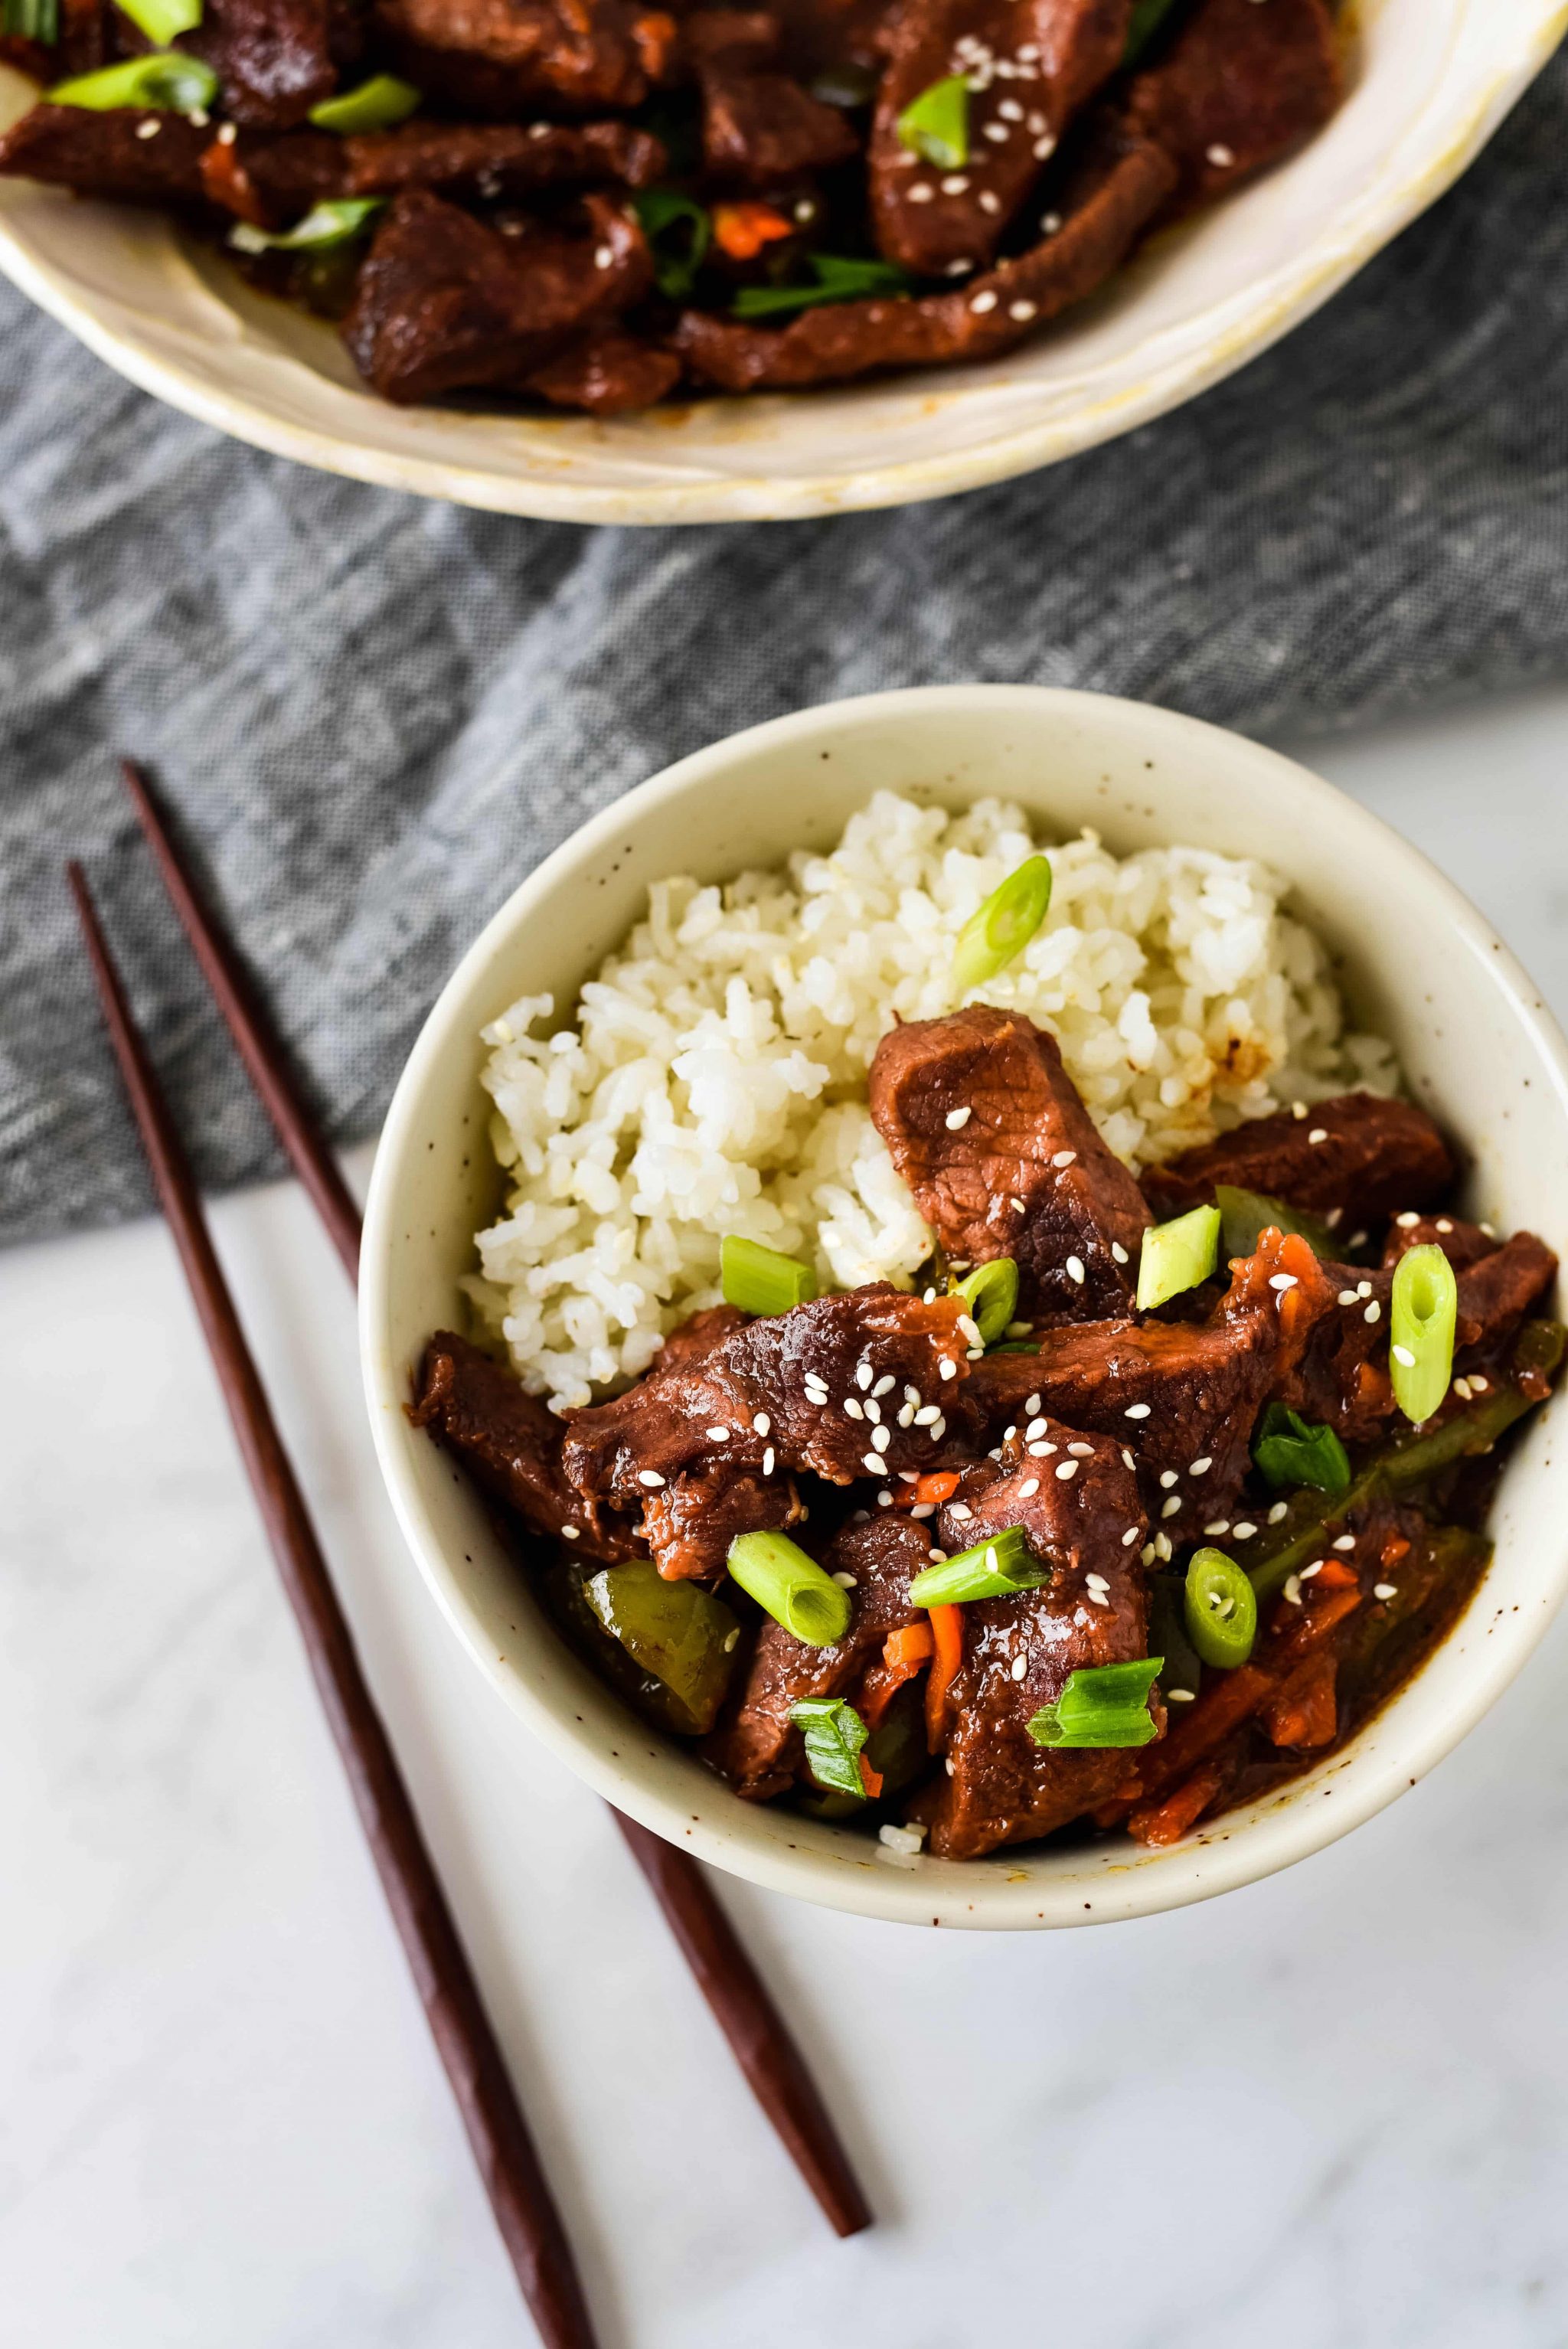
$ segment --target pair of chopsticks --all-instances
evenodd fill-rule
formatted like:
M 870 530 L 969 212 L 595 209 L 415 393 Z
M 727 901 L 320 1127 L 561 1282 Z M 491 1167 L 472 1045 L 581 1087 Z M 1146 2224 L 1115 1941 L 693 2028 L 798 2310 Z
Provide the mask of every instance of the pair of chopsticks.
M 381 1720 L 210 1237 L 196 1184 L 78 864 L 67 868 L 109 1035 L 164 1214 L 175 1240 L 265 1527 L 377 1867 L 507 2250 L 547 2349 L 594 2349 L 594 2334 L 573 2251 Z M 836 2231 L 845 2237 L 869 2225 L 872 2214 L 799 2052 L 695 1858 L 613 1811 L 750 2086 Z M 168 892 L 257 1092 L 352 1280 L 358 1271 L 360 1215 L 252 999 L 233 955 L 200 898 L 139 770 L 126 761 L 121 776 Z

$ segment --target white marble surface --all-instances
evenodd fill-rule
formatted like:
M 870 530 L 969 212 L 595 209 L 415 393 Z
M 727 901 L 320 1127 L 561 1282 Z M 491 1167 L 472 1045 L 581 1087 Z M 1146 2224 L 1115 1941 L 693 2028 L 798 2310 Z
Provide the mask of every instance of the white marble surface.
M 1553 2349 L 1568 2340 L 1568 2013 L 1561 1989 L 1568 1926 L 1568 1620 L 1481 1729 L 1417 1793 L 1325 1857 L 1214 1905 L 1135 1925 L 1016 1940 L 916 1935 L 727 1889 L 731 1909 L 815 2056 L 882 2219 L 869 2236 L 835 2243 L 750 2103 L 605 1813 L 501 1710 L 442 1629 L 388 1521 L 360 1414 L 348 1295 L 297 1194 L 273 1189 L 226 1205 L 219 1237 L 401 1753 L 583 2256 L 606 2349 L 796 2349 L 807 2338 L 898 2349 L 1067 2340 L 1082 2349 Z M 0 2344 L 30 2349 L 495 2349 L 531 2341 L 327 1747 L 166 1237 L 150 1226 L 0 1257 Z M 1560 813 L 1568 689 L 1306 752 L 1425 847 L 1478 898 L 1568 1012 L 1568 834 Z

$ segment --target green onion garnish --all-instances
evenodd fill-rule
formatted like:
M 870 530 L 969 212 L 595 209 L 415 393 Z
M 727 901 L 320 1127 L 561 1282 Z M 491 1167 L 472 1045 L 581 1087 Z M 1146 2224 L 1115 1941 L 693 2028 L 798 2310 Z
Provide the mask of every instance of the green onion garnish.
M 1136 64 L 1150 47 L 1176 4 L 1176 0 L 1136 0 L 1130 23 L 1122 60 L 1124 67 Z
M 1136 1301 L 1139 1309 L 1146 1311 L 1205 1281 L 1216 1269 L 1221 1223 L 1220 1210 L 1214 1206 L 1201 1206 L 1145 1232 L 1142 1241 Z
M 969 85 L 965 75 L 953 75 L 928 87 L 897 117 L 896 132 L 901 145 L 941 169 L 956 171 L 969 160 L 968 113 Z
M 46 46 L 53 46 L 58 39 L 58 0 L 0 0 L 0 30 L 11 37 L 34 41 Z
M 970 1549 L 922 1570 L 910 1583 L 908 1595 L 912 1605 L 931 1607 L 1012 1595 L 1039 1588 L 1049 1578 L 1049 1569 L 1040 1565 L 1030 1549 L 1022 1527 L 1010 1527 Z
M 1305 1210 L 1294 1208 L 1281 1200 L 1234 1186 L 1216 1185 L 1215 1201 L 1221 1214 L 1223 1253 L 1227 1259 L 1254 1254 L 1263 1230 L 1274 1226 L 1284 1235 L 1304 1237 L 1318 1257 L 1333 1259 L 1336 1256 L 1336 1237 L 1326 1221 Z
M 740 1310 L 758 1316 L 776 1316 L 817 1298 L 818 1281 L 810 1267 L 761 1244 L 736 1235 L 725 1235 L 721 1240 L 720 1259 L 722 1294 L 726 1302 Z
M 789 1718 L 803 1731 L 806 1759 L 814 1784 L 826 1790 L 865 1799 L 866 1792 L 858 1757 L 868 1738 L 867 1727 L 854 1708 L 843 1700 L 825 1697 L 802 1699 L 791 1706 Z
M 1245 1662 L 1252 1652 L 1257 1628 L 1257 1602 L 1253 1586 L 1247 1574 L 1226 1555 L 1214 1547 L 1202 1547 L 1195 1552 L 1187 1569 L 1185 1590 L 1185 1619 L 1188 1635 L 1203 1663 L 1231 1670 Z
M 308 120 L 316 127 L 346 136 L 397 126 L 413 114 L 422 103 L 422 93 L 412 85 L 388 74 L 377 74 L 350 90 L 323 100 L 309 110 Z
M 1048 858 L 1038 855 L 1026 859 L 993 891 L 961 930 L 954 950 L 951 984 L 960 998 L 998 975 L 1030 942 L 1045 919 L 1051 901 L 1052 872 Z
M 106 111 L 125 108 L 193 113 L 209 108 L 218 94 L 219 81 L 215 71 L 201 59 L 175 52 L 160 52 L 133 58 L 61 82 L 44 93 L 48 103 Z
M 882 261 L 812 254 L 808 259 L 817 282 L 808 285 L 752 285 L 740 288 L 732 307 L 732 315 L 740 318 L 755 318 L 821 305 L 851 301 L 880 294 L 904 295 L 911 290 L 912 281 L 903 270 Z
M 656 284 L 668 299 L 680 300 L 688 295 L 712 242 L 713 227 L 710 212 L 686 195 L 669 189 L 653 189 L 635 195 L 632 202 L 653 254 Z
M 820 1647 L 835 1646 L 850 1627 L 851 1609 L 849 1595 L 808 1554 L 779 1532 L 761 1531 L 738 1536 L 730 1544 L 727 1560 L 732 1578 L 778 1622 L 806 1644 Z
M 1016 1260 L 1004 1257 L 983 1264 L 953 1286 L 951 1293 L 965 1300 L 967 1310 L 979 1330 L 981 1344 L 988 1346 L 1003 1338 L 1015 1315 L 1019 1289 L 1019 1277 Z
M 117 5 L 150 40 L 165 48 L 180 36 L 201 25 L 203 10 L 202 0 L 117 0 Z
M 1399 1258 L 1394 1272 L 1390 1309 L 1390 1373 L 1396 1401 L 1408 1420 L 1418 1424 L 1434 1415 L 1447 1392 L 1452 1371 L 1457 1309 L 1457 1285 L 1453 1270 L 1441 1248 L 1429 1243 L 1409 1250 Z
M 1281 1403 L 1273 1402 L 1265 1409 L 1253 1441 L 1251 1455 L 1263 1476 L 1275 1489 L 1295 1489 L 1309 1485 L 1335 1498 L 1349 1489 L 1352 1471 L 1344 1446 L 1334 1430 L 1326 1424 L 1310 1423 Z
M 1027 1724 L 1027 1733 L 1037 1744 L 1055 1749 L 1140 1747 L 1156 1735 L 1155 1724 L 1147 1709 L 1148 1694 L 1162 1667 L 1163 1658 L 1148 1659 L 1073 1671 L 1057 1702 L 1036 1713 Z
M 230 232 L 229 243 L 237 250 L 253 254 L 268 251 L 319 251 L 341 245 L 358 234 L 371 217 L 384 208 L 386 199 L 348 199 L 326 201 L 316 204 L 293 229 L 283 233 L 268 233 L 247 222 L 240 222 Z

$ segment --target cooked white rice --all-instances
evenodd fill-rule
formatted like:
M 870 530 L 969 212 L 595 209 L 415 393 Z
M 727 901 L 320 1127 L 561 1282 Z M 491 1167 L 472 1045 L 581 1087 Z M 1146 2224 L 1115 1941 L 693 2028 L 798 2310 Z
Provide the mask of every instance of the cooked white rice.
M 647 916 L 583 990 L 572 1024 L 553 1029 L 551 997 L 523 998 L 484 1030 L 494 1149 L 510 1179 L 505 1218 L 476 1237 L 482 1272 L 468 1283 L 482 1322 L 502 1334 L 525 1384 L 560 1408 L 590 1402 L 644 1371 L 668 1330 L 718 1299 L 719 1237 L 737 1232 L 814 1261 L 824 1284 L 911 1283 L 932 1242 L 866 1109 L 865 1072 L 878 1040 L 894 1020 L 935 1017 L 956 1008 L 948 978 L 955 936 L 986 895 L 1026 855 L 1048 846 L 1055 879 L 1048 919 L 1017 962 L 972 999 L 1022 1012 L 1050 1030 L 1107 1143 L 1134 1168 L 1165 1158 L 1249 1117 L 1357 1086 L 1393 1092 L 1398 1072 L 1386 1043 L 1347 1031 L 1324 947 L 1281 907 L 1284 884 L 1263 864 L 1177 845 L 1116 859 L 1092 833 L 1053 846 L 1015 805 L 985 799 L 957 817 L 882 792 L 851 819 L 831 854 L 796 854 L 787 872 L 747 873 L 721 888 L 675 877 L 650 889 Z

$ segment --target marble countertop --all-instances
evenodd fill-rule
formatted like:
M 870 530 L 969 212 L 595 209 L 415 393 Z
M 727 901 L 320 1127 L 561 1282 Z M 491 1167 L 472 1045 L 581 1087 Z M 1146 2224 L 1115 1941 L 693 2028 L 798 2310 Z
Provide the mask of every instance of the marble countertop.
M 217 1213 L 218 1239 L 470 1950 L 583 2256 L 605 2349 L 789 2349 L 827 2337 L 865 2349 L 944 2349 L 1052 2340 L 1106 2349 L 1559 2349 L 1568 2335 L 1568 2034 L 1560 1968 L 1568 1942 L 1568 1619 L 1469 1742 L 1410 1796 L 1326 1854 L 1217 1904 L 1060 1937 L 924 1935 L 789 1904 L 724 1879 L 723 1897 L 813 2056 L 882 2220 L 849 2245 L 832 2239 L 746 2092 L 608 1816 L 479 1682 L 416 1578 L 381 1497 L 359 1400 L 350 1299 L 299 1194 L 281 1187 L 231 1199 Z M 165 1234 L 152 1224 L 0 1257 L 0 2344 L 19 2349 L 505 2349 L 532 2343 L 346 1798 Z M 1427 849 L 1479 902 L 1568 1015 L 1568 832 L 1561 810 L 1568 688 L 1336 743 L 1304 754 Z

